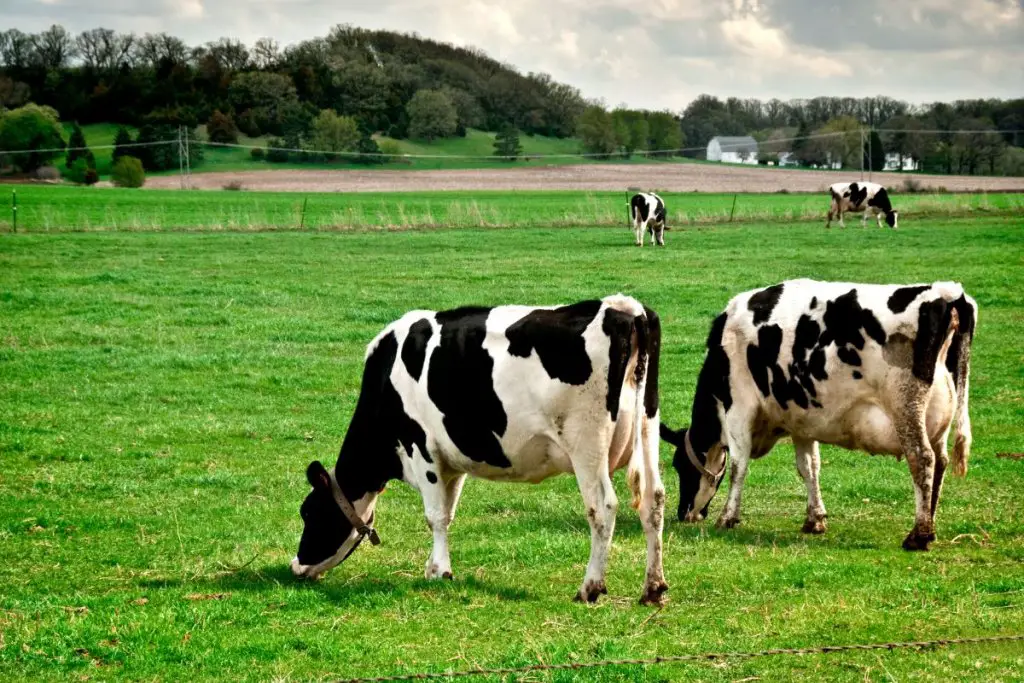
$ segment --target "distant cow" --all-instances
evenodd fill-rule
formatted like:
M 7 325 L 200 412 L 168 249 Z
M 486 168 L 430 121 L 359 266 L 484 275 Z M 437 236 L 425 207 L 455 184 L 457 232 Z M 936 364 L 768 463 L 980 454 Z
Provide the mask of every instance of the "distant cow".
M 680 479 L 679 518 L 688 522 L 703 519 L 725 471 L 728 454 L 732 455 L 729 496 L 717 524 L 729 528 L 740 522 L 740 500 L 749 460 L 766 455 L 781 436 L 790 435 L 795 448 L 797 469 L 806 483 L 808 499 L 804 533 L 824 533 L 826 513 L 818 488 L 819 442 L 869 453 L 906 455 L 916 491 L 916 522 L 902 547 L 926 550 L 935 537 L 934 518 L 947 464 L 947 435 L 955 421 L 954 472 L 965 475 L 972 437 L 968 412 L 968 381 L 971 345 L 977 320 L 977 306 L 958 283 L 940 282 L 929 285 L 872 285 L 804 280 L 789 281 L 736 295 L 711 326 L 705 358 L 696 387 L 689 429 L 675 432 L 661 424 L 662 438 L 677 446 L 674 463 Z
M 452 578 L 447 535 L 467 474 L 484 479 L 536 483 L 556 474 L 575 473 L 591 530 L 591 556 L 577 599 L 593 602 L 604 592 L 606 566 L 616 519 L 617 500 L 609 474 L 623 467 L 647 540 L 647 569 L 641 603 L 658 604 L 668 587 L 663 578 L 662 535 L 665 494 L 658 467 L 658 374 L 660 323 L 656 314 L 630 297 L 617 295 L 560 307 L 499 306 L 462 308 L 445 311 L 412 311 L 386 326 L 367 347 L 361 392 L 335 467 L 330 472 L 317 460 L 308 465 L 307 478 L 313 488 L 300 508 L 304 527 L 292 570 L 299 577 L 317 577 L 343 561 L 366 536 L 379 543 L 371 524 L 378 495 L 390 480 L 402 480 L 420 491 L 434 546 L 424 568 L 427 579 Z
M 841 227 L 845 227 L 843 216 L 844 212 L 853 212 L 862 213 L 862 227 L 865 227 L 869 211 L 876 219 L 877 225 L 881 228 L 881 216 L 885 215 L 885 221 L 891 228 L 896 229 L 898 221 L 898 212 L 893 209 L 886 189 L 877 183 L 869 182 L 853 182 L 851 183 L 836 183 L 830 186 L 831 203 L 826 227 L 830 227 L 833 217 L 838 216 Z
M 665 203 L 658 195 L 651 193 L 637 193 L 630 199 L 630 214 L 636 239 L 636 245 L 642 247 L 645 240 L 645 232 L 649 232 L 651 236 L 651 243 L 664 246 L 664 231 L 666 227 L 666 214 Z

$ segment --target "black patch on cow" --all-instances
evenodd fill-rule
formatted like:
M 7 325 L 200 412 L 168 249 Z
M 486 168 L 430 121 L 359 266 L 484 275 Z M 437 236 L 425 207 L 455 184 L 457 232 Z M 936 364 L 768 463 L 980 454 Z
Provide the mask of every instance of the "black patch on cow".
M 913 357 L 912 374 L 919 379 L 929 384 L 933 381 L 935 368 L 939 353 L 950 324 L 952 306 L 942 298 L 922 303 L 919 310 L 917 330 L 913 345 Z
M 602 324 L 602 329 L 609 338 L 609 347 L 608 390 L 606 400 L 606 406 L 613 421 L 617 420 L 620 398 L 626 370 L 631 352 L 631 342 L 634 316 L 608 307 L 605 312 Z
M 848 195 L 844 192 L 844 196 L 848 196 L 851 204 L 852 208 L 858 208 L 860 206 L 867 196 L 868 191 L 866 187 L 861 186 L 855 182 L 850 185 Z
M 826 369 L 826 358 L 823 346 L 817 346 L 811 354 L 808 366 L 812 376 L 819 381 L 828 379 L 828 375 Z
M 403 344 L 401 355 L 403 363 L 410 374 L 415 380 L 419 381 L 425 360 L 426 347 L 433 334 L 433 329 L 429 321 L 425 319 L 421 319 L 410 326 L 408 334 Z
M 922 293 L 930 288 L 929 284 L 918 286 L 902 287 L 896 290 L 889 298 L 887 302 L 888 308 L 895 314 L 903 313 L 916 298 Z
M 861 372 L 857 371 L 853 371 L 852 375 L 855 380 L 861 380 L 863 376 Z
M 583 333 L 596 316 L 602 304 L 600 300 L 590 300 L 554 309 L 537 309 L 508 327 L 505 334 L 509 342 L 509 354 L 527 359 L 535 349 L 545 370 L 550 377 L 572 385 L 584 385 L 590 377 L 592 370 L 591 360 L 586 351 Z
M 820 361 L 821 366 L 820 371 L 824 375 L 824 354 L 821 348 L 817 346 L 821 328 L 819 324 L 809 316 L 805 314 L 800 317 L 796 327 L 792 352 L 792 362 L 790 366 L 790 376 L 796 379 L 811 398 L 817 396 L 814 378 L 825 379 L 818 376 L 817 368 L 811 365 Z
M 758 388 L 764 397 L 768 396 L 770 392 L 770 380 L 768 372 L 768 367 L 764 360 L 758 345 L 752 343 L 747 346 L 747 365 L 753 379 Z
M 812 310 L 816 309 L 817 305 L 817 299 L 815 295 L 811 300 L 809 307 Z
M 649 215 L 649 207 L 646 198 L 640 194 L 635 194 L 631 200 L 631 210 L 634 221 L 638 220 L 642 222 L 647 220 Z
M 661 333 L 660 318 L 653 310 L 644 306 L 647 328 L 647 374 L 644 401 L 645 412 L 648 418 L 652 418 L 657 414 L 659 407 L 659 374 Z
M 756 325 L 763 323 L 769 319 L 783 292 L 784 284 L 780 283 L 760 291 L 752 295 L 748 302 L 748 309 L 754 313 L 753 322 Z
M 483 347 L 486 336 L 485 323 L 491 308 L 467 307 L 435 314 L 435 318 L 441 326 L 439 344 L 432 353 L 427 375 L 428 396 L 443 415 L 443 424 L 454 444 L 467 458 L 494 466 L 506 468 L 511 466 L 496 435 L 503 435 L 507 427 L 507 414 L 494 389 L 493 380 L 494 360 Z
M 839 347 L 850 345 L 861 351 L 864 347 L 865 341 L 863 333 L 865 333 L 879 344 L 884 345 L 886 337 L 885 332 L 871 310 L 863 308 L 859 305 L 856 288 L 827 303 L 823 319 L 825 328 L 819 340 L 819 344 L 824 347 L 833 342 Z
M 430 471 L 426 471 L 426 478 L 429 483 L 433 484 L 437 483 L 438 479 L 436 475 Z
M 887 215 L 892 212 L 892 207 L 890 199 L 885 188 L 880 188 L 873 197 L 868 200 L 867 205 L 878 209 Z
M 664 202 L 660 198 L 656 198 L 656 205 L 654 215 L 655 221 L 662 223 L 664 223 L 666 219 L 666 208 Z
M 840 347 L 837 351 L 837 355 L 840 360 L 848 365 L 855 366 L 860 366 L 862 362 L 860 356 L 857 351 L 848 347 Z

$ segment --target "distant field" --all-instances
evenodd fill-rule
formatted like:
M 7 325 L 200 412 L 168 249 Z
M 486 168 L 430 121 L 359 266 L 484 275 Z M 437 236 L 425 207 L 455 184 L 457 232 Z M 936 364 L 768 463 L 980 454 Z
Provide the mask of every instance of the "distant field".
M 169 230 L 180 229 L 227 230 L 307 229 L 314 230 L 567 226 L 572 227 L 628 225 L 627 192 L 429 192 L 385 193 L 195 192 L 169 191 L 154 192 L 109 188 L 56 187 L 32 185 L 18 187 L 18 228 L 25 231 L 110 230 Z M 727 221 L 824 222 L 829 200 L 816 194 L 736 194 L 724 194 L 698 193 L 666 193 L 670 226 L 719 224 Z M 997 194 L 965 195 L 899 194 L 894 200 L 901 212 L 901 225 L 908 227 L 923 217 L 1019 215 L 1024 211 L 1024 194 Z M 0 209 L 0 230 L 11 230 L 11 212 Z M 847 217 L 847 225 L 859 227 L 861 219 L 856 215 Z M 0 194 L 0 200 L 9 205 L 10 197 Z
M 624 227 L 425 230 L 388 233 L 0 233 L 0 680 L 318 680 L 504 665 L 1018 633 L 1024 628 L 1024 465 L 1022 447 L 1024 239 L 1020 216 L 976 214 L 964 220 L 924 214 L 893 230 L 824 230 L 820 222 L 751 222 L 672 231 L 666 249 L 635 249 Z M 404 483 L 389 486 L 377 509 L 382 546 L 365 545 L 318 583 L 296 582 L 287 566 L 297 547 L 305 467 L 314 457 L 332 465 L 358 395 L 364 346 L 382 326 L 408 309 L 509 302 L 555 304 L 624 291 L 650 304 L 663 319 L 662 418 L 674 427 L 686 424 L 709 323 L 733 293 L 796 276 L 880 282 L 962 281 L 981 306 L 970 384 L 974 445 L 968 476 L 946 479 L 933 552 L 911 555 L 899 547 L 913 520 L 913 495 L 906 461 L 823 447 L 822 488 L 831 526 L 823 538 L 802 535 L 805 495 L 788 441 L 750 467 L 741 526 L 729 531 L 674 521 L 679 489 L 667 445 L 661 455 L 670 515 L 664 530 L 669 603 L 661 611 L 638 606 L 645 544 L 635 512 L 620 506 L 608 574 L 609 595 L 594 607 L 570 602 L 584 571 L 590 538 L 577 485 L 570 476 L 532 486 L 469 481 L 450 534 L 455 581 L 430 584 L 421 578 L 431 542 L 418 496 Z M 602 669 L 486 679 L 487 683 L 674 681 L 1018 681 L 1024 678 L 1024 650 L 1012 643 Z M 166 205 L 197 226 L 216 219 L 219 202 L 241 209 L 258 198 L 244 194 L 39 191 L 27 204 L 45 200 L 56 210 L 82 196 L 111 202 L 112 215 L 130 214 L 122 196 L 141 202 L 196 201 L 195 213 Z M 509 215 L 526 205 L 519 221 L 545 224 L 556 201 L 514 196 L 487 200 Z M 616 195 L 598 195 L 612 215 L 624 208 Z M 290 226 L 295 195 L 278 201 Z M 400 196 L 383 204 L 427 202 L 427 197 Z M 627 500 L 622 472 L 614 478 L 620 501 Z M 699 197 L 717 212 L 727 199 Z M 712 505 L 712 521 L 723 505 L 724 491 Z M 780 195 L 765 202 L 804 201 Z

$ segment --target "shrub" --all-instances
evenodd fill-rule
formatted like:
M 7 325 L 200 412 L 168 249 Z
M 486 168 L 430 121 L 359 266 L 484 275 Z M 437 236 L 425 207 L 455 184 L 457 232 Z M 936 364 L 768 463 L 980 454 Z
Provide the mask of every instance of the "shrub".
M 0 118 L 0 149 L 15 150 L 29 150 L 5 154 L 7 161 L 24 173 L 30 173 L 63 155 L 64 143 L 58 113 L 53 108 L 30 103 L 6 112 Z M 43 149 L 61 151 L 34 151 Z
M 232 181 L 222 186 L 223 189 L 227 191 L 240 191 L 244 189 L 243 184 L 239 181 Z
M 41 166 L 35 170 L 35 177 L 40 180 L 47 181 L 56 181 L 60 179 L 60 172 L 56 167 L 50 166 Z
M 272 163 L 286 163 L 289 159 L 289 154 L 286 150 L 281 148 L 285 147 L 285 142 L 280 139 L 272 139 L 268 142 L 268 146 L 266 152 L 266 160 Z
M 215 109 L 207 123 L 207 136 L 210 142 L 218 143 L 235 144 L 238 140 L 238 130 L 232 117 Z
M 395 160 L 396 155 L 401 155 L 401 145 L 396 140 L 390 139 L 382 139 L 377 142 L 380 154 L 385 155 L 386 160 L 389 161 Z
M 355 163 L 368 165 L 385 163 L 388 159 L 380 155 L 381 150 L 377 142 L 368 134 L 364 134 L 357 143 L 356 150 L 359 154 L 352 159 Z
M 90 168 L 87 159 L 83 157 L 79 157 L 71 166 L 66 176 L 73 182 L 77 184 L 85 184 L 86 173 Z
M 88 168 L 85 173 L 83 181 L 85 185 L 90 186 L 96 184 L 99 180 L 99 174 L 95 168 Z
M 113 183 L 119 187 L 138 188 L 143 186 L 145 181 L 145 174 L 142 163 L 138 158 L 130 156 L 123 156 L 114 164 L 111 174 Z
M 914 178 L 906 178 L 903 182 L 902 187 L 902 191 L 911 194 L 922 192 L 922 183 L 918 180 Z
M 256 161 L 261 161 L 265 159 L 266 155 L 266 150 L 261 147 L 256 147 L 251 149 L 250 154 L 251 158 Z

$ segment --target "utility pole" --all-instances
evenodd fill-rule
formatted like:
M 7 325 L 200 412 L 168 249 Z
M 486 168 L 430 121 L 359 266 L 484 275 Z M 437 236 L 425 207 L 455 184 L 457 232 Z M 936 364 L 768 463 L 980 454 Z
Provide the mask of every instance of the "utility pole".
M 188 129 L 183 126 L 185 147 L 185 160 L 186 183 L 187 189 L 191 189 L 191 178 L 190 155 L 190 145 Z
M 868 180 L 871 181 L 872 179 L 873 164 L 872 143 L 872 135 L 868 134 Z M 873 132 L 873 125 L 872 127 L 872 134 Z

